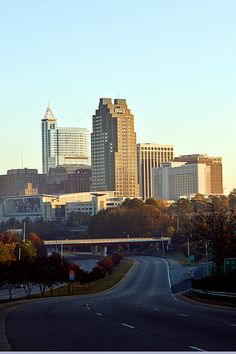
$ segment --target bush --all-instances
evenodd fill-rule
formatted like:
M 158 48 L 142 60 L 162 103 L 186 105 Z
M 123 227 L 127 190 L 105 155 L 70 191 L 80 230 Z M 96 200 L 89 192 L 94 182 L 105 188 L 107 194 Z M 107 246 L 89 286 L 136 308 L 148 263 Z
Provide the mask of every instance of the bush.
M 194 279 L 192 285 L 193 289 L 198 289 L 208 291 L 212 291 L 231 292 L 235 292 L 236 294 L 236 273 L 232 273 L 234 274 L 231 274 L 216 276 L 207 277 L 202 279 Z

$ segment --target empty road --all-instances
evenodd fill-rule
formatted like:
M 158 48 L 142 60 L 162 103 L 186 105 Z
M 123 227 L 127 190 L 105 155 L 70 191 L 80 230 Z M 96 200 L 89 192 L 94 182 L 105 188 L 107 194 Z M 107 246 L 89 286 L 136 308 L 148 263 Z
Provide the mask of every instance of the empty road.
M 135 256 L 136 264 L 123 282 L 111 291 L 97 296 L 80 296 L 47 299 L 22 305 L 9 313 L 6 320 L 6 332 L 12 351 L 136 351 L 236 351 L 236 311 L 232 309 L 225 309 L 186 302 L 176 298 L 171 294 L 167 263 L 164 259 L 145 256 Z

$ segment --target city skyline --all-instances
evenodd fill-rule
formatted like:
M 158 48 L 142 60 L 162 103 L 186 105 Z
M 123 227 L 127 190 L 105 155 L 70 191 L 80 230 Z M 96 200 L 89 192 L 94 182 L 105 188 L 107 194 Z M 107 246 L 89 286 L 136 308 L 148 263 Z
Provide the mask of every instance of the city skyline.
M 236 5 L 233 1 L 202 1 L 192 4 L 185 0 L 181 0 L 177 3 L 173 1 L 148 1 L 144 3 L 136 1 L 121 1 L 118 7 L 108 1 L 94 1 L 92 5 L 81 1 L 70 0 L 69 5 L 60 0 L 44 1 L 23 0 L 10 2 L 0 1 L 2 57 L 1 90 L 2 137 L 0 145 L 1 151 L 7 151 L 1 158 L 0 174 L 5 174 L 8 169 L 24 167 L 41 169 L 41 147 L 40 124 L 49 98 L 54 111 L 62 126 L 82 126 L 92 131 L 92 117 L 99 97 L 118 97 L 127 99 L 135 118 L 135 127 L 137 134 L 137 143 L 171 144 L 175 146 L 175 156 L 197 153 L 223 157 L 223 177 L 224 193 L 228 194 L 236 185 L 236 170 L 233 152 L 236 147 L 234 132 L 236 127 L 235 118 L 234 97 L 236 77 L 234 62 L 236 51 L 235 37 L 236 27 L 234 16 Z

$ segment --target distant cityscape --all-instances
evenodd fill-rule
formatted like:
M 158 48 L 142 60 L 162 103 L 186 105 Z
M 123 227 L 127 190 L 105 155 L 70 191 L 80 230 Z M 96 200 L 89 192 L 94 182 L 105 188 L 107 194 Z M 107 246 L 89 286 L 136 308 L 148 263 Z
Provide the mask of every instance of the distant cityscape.
M 90 140 L 88 129 L 79 127 L 58 127 L 55 116 L 49 104 L 44 116 L 41 121 L 42 135 L 42 174 L 36 169 L 25 168 L 8 170 L 6 175 L 0 175 L 0 221 L 6 221 L 13 217 L 20 221 L 27 217 L 33 220 L 40 218 L 47 220 L 66 220 L 70 212 L 84 212 L 94 216 L 99 210 L 120 205 L 127 198 L 140 198 L 144 200 L 151 198 L 166 200 L 170 204 L 181 198 L 190 199 L 197 194 L 201 194 L 206 197 L 210 195 L 223 196 L 222 157 L 210 157 L 206 154 L 188 154 L 180 156 L 174 156 L 174 146 L 170 144 L 144 143 L 137 144 L 136 134 L 134 124 L 134 117 L 125 99 L 101 98 L 98 106 L 92 118 L 92 132 Z

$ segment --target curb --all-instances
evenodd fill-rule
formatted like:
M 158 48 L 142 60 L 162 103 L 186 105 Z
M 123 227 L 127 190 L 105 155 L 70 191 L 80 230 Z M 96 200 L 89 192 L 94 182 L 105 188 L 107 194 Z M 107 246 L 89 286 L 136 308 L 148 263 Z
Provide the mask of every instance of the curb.
M 81 296 L 99 296 L 100 294 L 104 294 L 108 293 L 113 290 L 117 287 L 129 276 L 131 272 L 135 269 L 136 263 L 138 263 L 138 261 L 132 260 L 133 262 L 133 264 L 129 270 L 124 276 L 124 277 L 121 278 L 119 282 L 114 285 L 110 288 L 106 290 L 104 290 L 100 292 L 94 293 L 93 295 L 93 293 L 82 295 Z M 74 295 L 76 296 L 80 296 L 81 295 Z
M 19 306 L 24 304 L 27 302 L 29 302 L 29 300 L 20 300 L 17 302 L 11 302 L 3 304 L 0 305 L 0 351 L 11 351 L 11 347 L 8 340 L 6 332 L 6 327 L 5 325 L 7 317 L 10 312 L 14 310 Z

